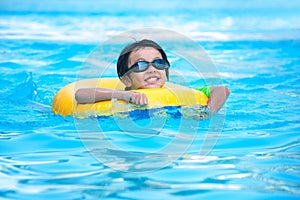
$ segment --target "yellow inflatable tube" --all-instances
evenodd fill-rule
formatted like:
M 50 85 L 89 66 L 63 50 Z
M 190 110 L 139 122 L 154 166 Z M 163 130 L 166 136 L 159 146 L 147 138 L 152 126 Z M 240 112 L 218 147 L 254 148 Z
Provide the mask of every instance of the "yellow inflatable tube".
M 146 94 L 148 99 L 148 106 L 137 106 L 120 100 L 104 101 L 91 104 L 78 104 L 75 99 L 75 93 L 77 89 L 82 88 L 107 88 L 120 90 L 124 90 L 125 86 L 116 78 L 102 78 L 100 79 L 90 79 L 78 81 L 70 84 L 62 88 L 55 96 L 52 105 L 52 110 L 55 114 L 59 114 L 65 116 L 72 115 L 79 118 L 86 118 L 92 116 L 105 116 L 120 112 L 126 112 L 135 109 L 146 109 L 157 108 L 167 106 L 184 106 L 195 105 L 199 104 L 202 105 L 206 105 L 208 100 L 207 96 L 203 93 L 199 91 L 175 84 L 170 83 L 166 83 L 163 88 L 145 89 L 141 89 L 137 91 Z

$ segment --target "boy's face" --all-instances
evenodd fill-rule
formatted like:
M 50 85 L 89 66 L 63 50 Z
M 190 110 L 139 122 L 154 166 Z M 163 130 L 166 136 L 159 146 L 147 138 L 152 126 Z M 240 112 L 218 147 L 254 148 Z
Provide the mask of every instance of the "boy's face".
M 166 80 L 166 73 L 165 69 L 159 70 L 161 69 L 157 69 L 152 65 L 150 65 L 148 69 L 142 72 L 130 72 L 128 76 L 124 76 L 122 79 L 123 82 L 126 86 L 127 87 L 131 89 L 141 89 L 156 88 L 160 88 L 165 84 Z M 144 47 L 132 52 L 131 53 L 129 57 L 128 64 L 129 68 L 130 67 L 134 64 L 139 61 L 144 61 L 151 62 L 157 59 L 162 59 L 162 55 L 161 54 L 157 49 L 150 47 Z

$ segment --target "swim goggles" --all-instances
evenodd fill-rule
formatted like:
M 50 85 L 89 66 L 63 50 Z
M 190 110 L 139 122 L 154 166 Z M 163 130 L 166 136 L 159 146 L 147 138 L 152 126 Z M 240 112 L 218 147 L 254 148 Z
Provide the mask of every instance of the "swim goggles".
M 152 65 L 157 69 L 161 70 L 166 69 L 167 69 L 171 66 L 165 60 L 161 59 L 157 59 L 151 62 L 143 61 L 139 61 L 134 64 L 129 68 L 125 74 L 126 74 L 133 71 L 134 72 L 141 72 L 145 71 L 150 67 L 148 66 Z

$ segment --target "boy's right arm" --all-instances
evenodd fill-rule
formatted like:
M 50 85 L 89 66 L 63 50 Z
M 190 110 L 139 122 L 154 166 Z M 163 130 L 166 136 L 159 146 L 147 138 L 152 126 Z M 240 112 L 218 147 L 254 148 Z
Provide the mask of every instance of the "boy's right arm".
M 114 98 L 120 100 L 126 101 L 132 103 L 142 105 L 148 104 L 148 100 L 145 94 L 143 93 L 128 91 L 119 90 L 115 90 L 103 88 L 81 88 L 76 91 L 75 96 L 77 103 L 85 104 L 86 103 L 93 103 L 97 102 L 110 100 Z

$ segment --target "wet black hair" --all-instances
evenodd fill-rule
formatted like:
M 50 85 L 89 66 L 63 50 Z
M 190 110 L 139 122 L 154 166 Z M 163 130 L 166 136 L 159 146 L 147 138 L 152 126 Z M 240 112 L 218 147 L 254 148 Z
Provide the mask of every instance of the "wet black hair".
M 170 64 L 167 58 L 166 54 L 159 44 L 151 40 L 145 39 L 144 40 L 138 41 L 128 45 L 122 50 L 118 59 L 117 65 L 117 69 L 118 77 L 120 78 L 125 75 L 128 70 L 129 66 L 128 65 L 129 55 L 130 57 L 131 52 L 138 50 L 141 48 L 147 47 L 151 47 L 157 49 L 161 54 L 163 60 L 165 60 L 170 66 Z M 166 69 L 166 73 L 167 79 L 169 76 L 169 71 L 170 70 Z

